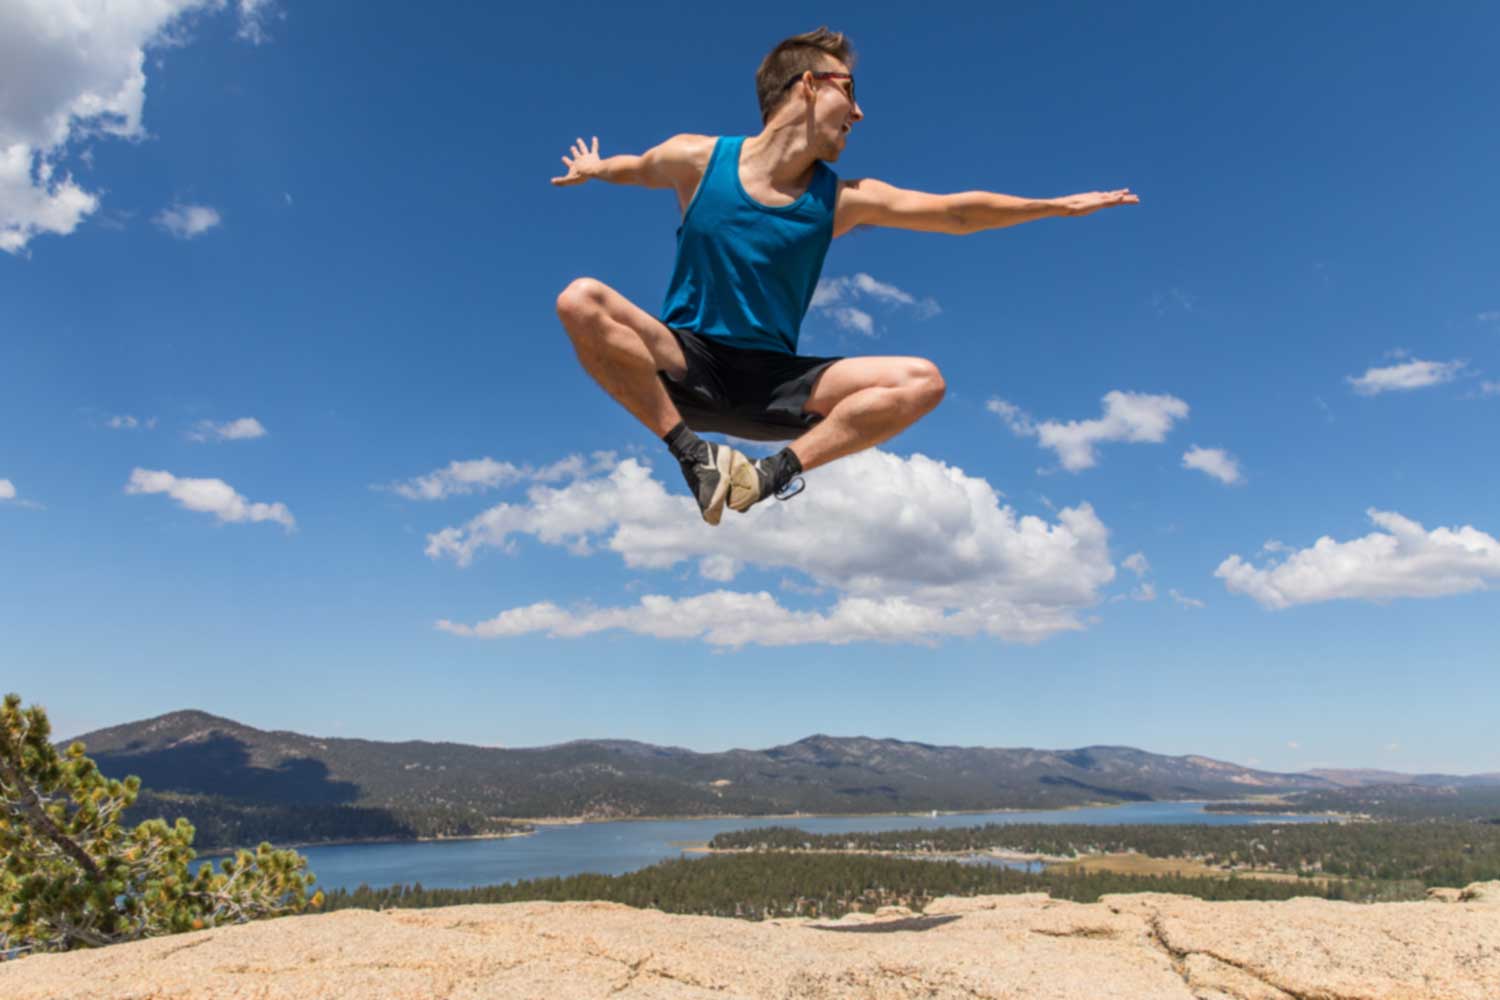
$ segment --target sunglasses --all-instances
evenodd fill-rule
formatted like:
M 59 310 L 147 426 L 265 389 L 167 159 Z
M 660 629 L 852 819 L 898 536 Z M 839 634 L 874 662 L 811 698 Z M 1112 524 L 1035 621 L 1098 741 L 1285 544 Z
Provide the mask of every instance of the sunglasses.
M 855 103 L 855 85 L 853 76 L 849 73 L 828 71 L 812 72 L 812 77 L 816 80 L 827 80 L 831 79 L 842 80 L 848 80 L 848 85 L 844 88 L 845 92 L 851 103 Z M 781 90 L 785 91 L 802 79 L 804 74 L 800 73 L 788 80 Z

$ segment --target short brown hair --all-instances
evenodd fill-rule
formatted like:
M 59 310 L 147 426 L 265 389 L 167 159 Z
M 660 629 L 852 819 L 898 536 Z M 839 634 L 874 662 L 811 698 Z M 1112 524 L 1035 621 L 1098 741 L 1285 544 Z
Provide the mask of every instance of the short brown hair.
M 756 74 L 756 87 L 763 123 L 768 121 L 783 102 L 788 81 L 809 70 L 816 71 L 822 69 L 823 55 L 832 56 L 852 70 L 855 57 L 851 43 L 844 34 L 823 26 L 813 31 L 789 37 L 777 44 L 762 62 Z

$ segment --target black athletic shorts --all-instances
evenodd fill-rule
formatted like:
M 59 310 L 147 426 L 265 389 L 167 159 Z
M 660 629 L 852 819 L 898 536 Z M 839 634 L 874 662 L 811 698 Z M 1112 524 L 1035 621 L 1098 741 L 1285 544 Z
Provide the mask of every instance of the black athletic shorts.
M 659 371 L 663 385 L 689 427 L 696 431 L 714 431 L 756 441 L 778 441 L 796 438 L 822 418 L 803 409 L 822 372 L 841 358 L 822 358 L 735 347 L 719 339 L 673 329 L 686 358 L 686 374 L 678 381 Z

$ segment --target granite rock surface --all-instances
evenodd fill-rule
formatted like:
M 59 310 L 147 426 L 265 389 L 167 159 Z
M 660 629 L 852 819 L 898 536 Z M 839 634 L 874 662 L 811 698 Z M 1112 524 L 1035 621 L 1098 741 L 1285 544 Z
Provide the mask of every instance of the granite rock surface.
M 543 1000 L 605 998 L 820 1000 L 1136 1000 L 1495 1000 L 1500 997 L 1500 883 L 1486 883 L 1425 902 L 1364 905 L 1305 898 L 1282 902 L 1211 902 L 1164 894 L 1108 895 L 1095 904 L 1066 903 L 1038 894 L 939 899 L 919 914 L 893 907 L 836 921 L 774 920 L 761 923 L 668 914 L 610 903 L 528 903 L 377 912 L 347 911 L 266 921 L 114 946 L 0 963 L 0 996 L 8 1000 L 412 1000 Z

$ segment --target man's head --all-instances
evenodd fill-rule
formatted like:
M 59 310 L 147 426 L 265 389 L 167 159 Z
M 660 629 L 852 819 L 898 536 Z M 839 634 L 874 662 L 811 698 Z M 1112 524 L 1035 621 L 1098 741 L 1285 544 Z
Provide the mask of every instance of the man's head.
M 764 125 L 774 118 L 806 122 L 815 153 L 820 159 L 837 160 L 852 124 L 864 116 L 854 98 L 853 68 L 855 57 L 851 44 L 843 34 L 821 27 L 814 31 L 790 37 L 777 44 L 761 63 L 756 75 L 756 88 Z

